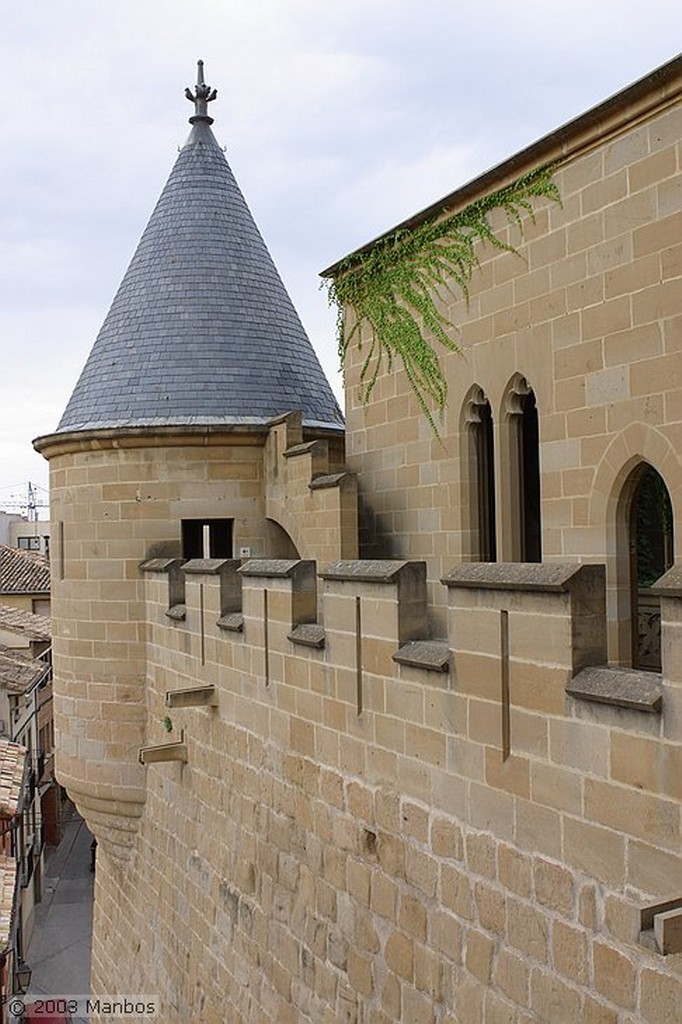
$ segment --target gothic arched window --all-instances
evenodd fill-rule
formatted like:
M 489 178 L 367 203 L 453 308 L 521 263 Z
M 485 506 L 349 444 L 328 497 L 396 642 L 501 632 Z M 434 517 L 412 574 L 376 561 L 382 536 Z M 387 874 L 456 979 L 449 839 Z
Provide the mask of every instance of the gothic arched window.
M 464 405 L 464 436 L 463 457 L 465 464 L 464 477 L 468 484 L 464 497 L 466 512 L 463 518 L 468 530 L 468 540 L 463 547 L 470 558 L 477 561 L 495 561 L 497 554 L 496 528 L 495 472 L 493 419 L 490 404 L 481 388 L 476 385 L 470 390 Z
M 539 434 L 538 411 L 534 392 L 524 377 L 516 375 L 510 383 L 506 396 L 505 407 L 508 430 L 506 475 L 509 506 L 507 510 L 508 522 L 507 535 L 510 561 L 539 562 L 542 558 L 541 490 L 540 483 Z

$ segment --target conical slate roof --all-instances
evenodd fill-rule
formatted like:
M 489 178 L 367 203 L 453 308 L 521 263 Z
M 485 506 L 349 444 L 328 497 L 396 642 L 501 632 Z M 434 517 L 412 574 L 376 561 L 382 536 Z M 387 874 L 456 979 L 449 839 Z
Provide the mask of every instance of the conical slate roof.
M 206 105 L 216 93 L 204 84 L 201 61 L 196 92 L 186 94 L 197 105 L 192 127 L 121 284 L 56 432 L 167 425 L 258 424 L 291 410 L 302 411 L 304 425 L 340 428 L 343 422 L 337 402 L 222 151 L 212 133 Z

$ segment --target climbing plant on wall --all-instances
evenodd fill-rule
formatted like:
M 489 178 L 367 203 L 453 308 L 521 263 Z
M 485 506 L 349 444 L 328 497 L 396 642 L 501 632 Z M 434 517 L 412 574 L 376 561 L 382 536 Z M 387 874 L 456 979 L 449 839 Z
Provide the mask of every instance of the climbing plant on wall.
M 468 300 L 470 279 L 479 262 L 478 244 L 487 242 L 499 249 L 518 254 L 516 247 L 495 233 L 488 218 L 494 210 L 503 210 L 509 222 L 522 230 L 524 214 L 534 219 L 533 200 L 544 197 L 559 203 L 560 195 L 552 177 L 554 167 L 548 166 L 530 172 L 509 185 L 479 199 L 453 214 L 441 210 L 414 228 L 399 228 L 387 235 L 365 253 L 352 253 L 336 269 L 334 278 L 327 282 L 330 303 L 336 306 L 340 365 L 345 366 L 349 349 L 354 342 L 363 356 L 360 372 L 362 401 L 367 400 L 384 365 L 390 369 L 395 357 L 401 360 L 410 384 L 434 432 L 438 433 L 433 411 L 442 412 L 446 404 L 447 386 L 436 349 L 429 337 L 449 351 L 460 351 L 455 337 L 457 329 L 438 306 L 444 293 L 461 294 Z M 345 310 L 353 310 L 355 320 L 350 331 L 345 329 Z

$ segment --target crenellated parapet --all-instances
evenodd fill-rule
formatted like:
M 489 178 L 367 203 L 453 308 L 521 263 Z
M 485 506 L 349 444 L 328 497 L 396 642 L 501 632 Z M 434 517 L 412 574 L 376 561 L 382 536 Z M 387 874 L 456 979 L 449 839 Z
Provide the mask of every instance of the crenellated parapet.
M 639 687 L 640 697 L 623 698 L 625 674 L 606 665 L 604 566 L 588 564 L 463 563 L 453 568 L 442 580 L 448 595 L 448 636 L 429 637 L 425 563 L 395 560 L 338 561 L 319 569 L 312 560 L 195 560 L 185 563 L 155 559 L 143 563 L 145 574 L 162 574 L 165 582 L 148 584 L 148 615 L 161 640 L 173 649 L 207 661 L 206 643 L 217 644 L 213 658 L 223 660 L 220 644 L 236 643 L 252 652 L 258 676 L 272 682 L 271 654 L 276 653 L 274 665 L 312 658 L 355 676 L 352 699 L 362 711 L 361 680 L 369 676 L 400 682 L 414 674 L 428 685 L 445 686 L 463 698 L 497 705 L 500 728 L 489 733 L 489 743 L 502 751 L 509 742 L 510 716 L 523 714 L 575 717 L 582 701 L 660 713 L 662 688 L 675 683 L 654 673 L 629 673 L 630 686 Z M 676 582 L 660 584 L 670 604 L 663 603 L 665 631 L 675 630 Z
M 182 934 L 183 915 L 191 914 L 203 941 L 187 940 L 191 958 L 216 948 L 216 963 L 238 963 L 250 985 L 270 976 L 262 967 L 284 947 L 296 950 L 284 977 L 299 980 L 298 965 L 305 956 L 352 1007 L 362 1000 L 353 986 L 356 961 L 377 974 L 399 971 L 397 948 L 430 957 L 436 972 L 458 969 L 472 993 L 513 954 L 519 972 L 567 987 L 572 1013 L 592 997 L 591 974 L 574 978 L 558 944 L 567 936 L 579 941 L 585 965 L 613 959 L 644 992 L 654 976 L 666 980 L 681 908 L 678 677 L 673 649 L 682 592 L 676 574 L 661 582 L 664 674 L 627 672 L 605 664 L 604 569 L 598 565 L 573 563 L 457 565 L 442 580 L 448 606 L 447 635 L 430 637 L 425 563 L 402 560 L 340 560 L 321 566 L 308 559 L 150 559 L 140 565 L 146 637 L 146 732 L 135 759 L 146 776 L 146 803 L 136 847 L 144 851 L 155 887 L 176 876 L 188 887 L 169 912 L 168 935 Z M 211 988 L 212 1000 L 241 991 L 228 976 Z M 415 972 L 402 979 L 405 993 L 422 992 Z M 142 932 L 150 910 L 146 903 L 136 914 Z M 269 921 L 256 940 L 254 921 Z M 316 1014 L 328 997 L 315 995 Z M 407 909 L 421 913 L 414 926 Z

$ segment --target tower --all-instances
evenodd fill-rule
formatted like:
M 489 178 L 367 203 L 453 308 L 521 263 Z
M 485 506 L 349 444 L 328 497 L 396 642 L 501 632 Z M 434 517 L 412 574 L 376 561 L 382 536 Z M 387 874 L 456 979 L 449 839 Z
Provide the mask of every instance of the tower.
M 110 854 L 125 860 L 145 798 L 145 780 L 136 755 L 145 738 L 145 636 L 139 563 L 151 555 L 230 556 L 243 552 L 277 556 L 289 543 L 284 531 L 266 521 L 263 454 L 270 421 L 294 410 L 301 414 L 300 440 L 341 439 L 343 416 L 222 151 L 213 135 L 208 108 L 217 92 L 204 82 L 203 62 L 199 61 L 196 88 L 185 92 L 194 105 L 190 131 L 119 288 L 56 431 L 35 441 L 35 447 L 49 460 L 53 523 L 53 624 L 56 685 L 55 720 L 60 737 L 57 774 Z

